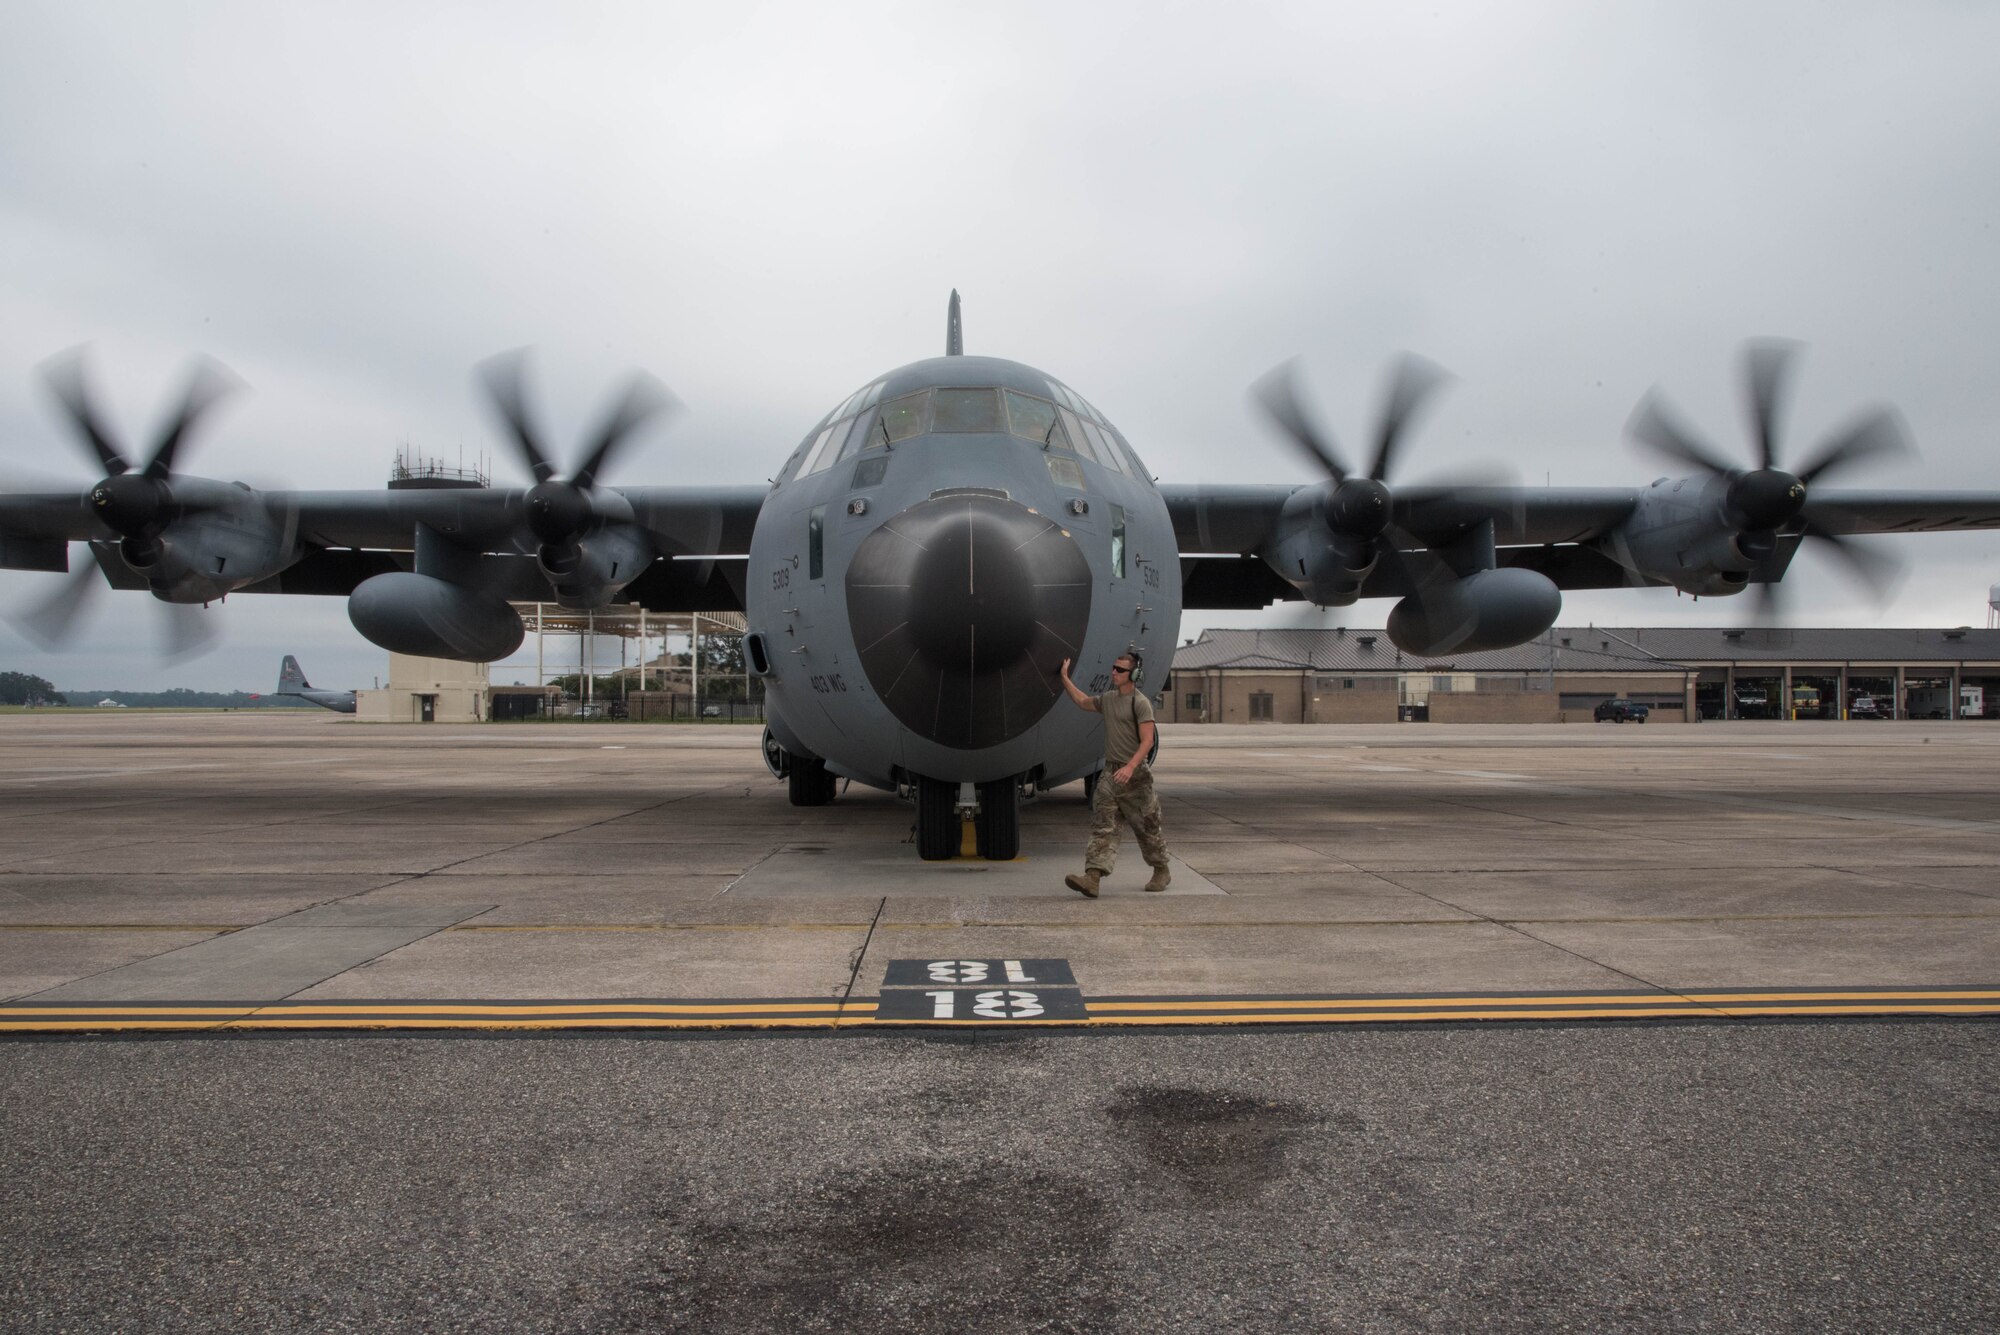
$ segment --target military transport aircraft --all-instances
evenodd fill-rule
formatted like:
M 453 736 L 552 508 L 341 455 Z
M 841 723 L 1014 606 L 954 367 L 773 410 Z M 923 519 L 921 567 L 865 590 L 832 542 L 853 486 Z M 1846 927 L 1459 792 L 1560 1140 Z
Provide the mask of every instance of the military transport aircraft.
M 62 639 L 87 584 L 148 591 L 203 624 L 194 607 L 240 592 L 345 596 L 356 629 L 390 651 L 474 661 L 502 659 L 524 639 L 514 602 L 551 600 L 579 610 L 625 601 L 657 611 L 745 611 L 747 664 L 767 684 L 766 762 L 798 805 L 828 804 L 842 778 L 912 797 L 922 857 L 952 857 L 969 814 L 984 858 L 1009 859 L 1019 851 L 1019 802 L 1054 785 L 1093 780 L 1102 758 L 1092 719 L 1058 703 L 1060 660 L 1071 658 L 1086 689 L 1103 690 L 1112 658 L 1133 651 L 1158 677 L 1170 662 L 1183 609 L 1260 608 L 1280 598 L 1331 606 L 1390 596 L 1389 638 L 1418 657 L 1523 644 L 1555 623 L 1563 590 L 1669 585 L 1696 595 L 1770 594 L 1802 541 L 1819 541 L 1863 578 L 1880 579 L 1885 561 L 1850 535 L 2000 527 L 2000 493 L 1820 491 L 1822 477 L 1905 448 L 1900 418 L 1884 409 L 1864 413 L 1791 470 L 1780 466 L 1778 421 L 1791 346 L 1753 343 L 1744 362 L 1756 460 L 1745 465 L 1706 443 L 1656 396 L 1642 402 L 1629 427 L 1636 440 L 1685 468 L 1642 489 L 1391 484 L 1405 432 L 1441 374 L 1415 357 L 1395 366 L 1364 473 L 1305 414 L 1289 368 L 1262 381 L 1255 397 L 1321 479 L 1268 485 L 1160 486 L 1106 415 L 1063 382 L 1018 362 L 963 354 L 958 294 L 951 294 L 945 354 L 887 372 L 855 390 L 810 430 L 767 486 L 612 487 L 603 480 L 623 443 L 671 402 L 656 382 L 635 380 L 563 473 L 528 408 L 521 356 L 502 356 L 481 368 L 489 399 L 535 483 L 529 489 L 407 485 L 384 491 L 270 492 L 195 477 L 176 467 L 190 428 L 227 386 L 219 371 L 205 368 L 143 462 L 121 450 L 85 384 L 79 353 L 44 368 L 56 396 L 105 477 L 80 493 L 0 496 L 0 568 L 65 572 L 73 543 L 87 543 L 88 565 L 19 623 L 48 642 Z
M 338 713 L 354 714 L 358 710 L 357 693 L 353 690 L 328 690 L 313 688 L 307 680 L 295 656 L 286 654 L 282 660 L 278 687 L 274 694 L 281 696 L 293 696 Z

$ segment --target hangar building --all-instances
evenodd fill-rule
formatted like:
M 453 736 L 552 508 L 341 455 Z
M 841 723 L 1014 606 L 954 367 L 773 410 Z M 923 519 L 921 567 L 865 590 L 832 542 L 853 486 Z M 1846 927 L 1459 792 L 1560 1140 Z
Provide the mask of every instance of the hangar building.
M 1653 722 L 1694 722 L 1706 719 L 2000 719 L 2000 629 L 1881 629 L 1857 628 L 1735 629 L 1720 627 L 1616 629 L 1557 626 L 1534 642 L 1510 649 L 1419 658 L 1403 654 L 1380 630 L 1212 630 L 1180 647 L 1158 705 L 1163 722 L 1376 723 L 1402 721 L 1501 723 L 1591 722 L 1600 704 L 1615 699 L 1646 704 Z

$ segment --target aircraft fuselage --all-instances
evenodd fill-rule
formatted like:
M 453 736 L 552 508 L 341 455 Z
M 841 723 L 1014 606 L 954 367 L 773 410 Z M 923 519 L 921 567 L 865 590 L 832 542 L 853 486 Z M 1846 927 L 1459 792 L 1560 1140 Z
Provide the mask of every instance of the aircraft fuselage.
M 1166 504 L 1124 440 L 1093 407 L 1060 383 L 1019 363 L 986 357 L 947 356 L 913 363 L 870 382 L 822 421 L 788 460 L 758 518 L 751 542 L 746 600 L 753 670 L 764 670 L 772 732 L 788 753 L 823 759 L 830 773 L 887 789 L 926 779 L 958 784 L 1018 778 L 1044 788 L 1086 776 L 1102 764 L 1098 721 L 1063 701 L 1058 668 L 1065 657 L 1085 691 L 1107 690 L 1112 658 L 1136 650 L 1151 671 L 1144 689 L 1157 691 L 1177 640 L 1181 607 L 1180 561 Z

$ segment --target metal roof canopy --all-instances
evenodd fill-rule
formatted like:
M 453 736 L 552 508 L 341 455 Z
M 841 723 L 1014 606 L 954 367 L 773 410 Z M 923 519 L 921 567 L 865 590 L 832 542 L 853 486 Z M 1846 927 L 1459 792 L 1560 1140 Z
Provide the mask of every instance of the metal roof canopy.
M 594 610 L 571 610 L 555 603 L 512 603 L 530 633 L 570 635 L 590 634 L 625 638 L 652 637 L 674 634 L 689 635 L 698 616 L 703 633 L 742 633 L 748 628 L 744 615 L 734 612 L 666 613 L 645 611 L 636 604 L 618 604 Z
M 1614 628 L 1557 626 L 1530 643 L 1506 649 L 1421 657 L 1403 654 L 1380 629 L 1213 629 L 1175 651 L 1173 670 L 1251 669 L 1365 672 L 1473 671 L 1522 672 L 1546 670 L 1616 672 L 1676 670 L 1689 665 L 1741 663 L 1983 663 L 2000 668 L 2000 629 L 1952 628 Z

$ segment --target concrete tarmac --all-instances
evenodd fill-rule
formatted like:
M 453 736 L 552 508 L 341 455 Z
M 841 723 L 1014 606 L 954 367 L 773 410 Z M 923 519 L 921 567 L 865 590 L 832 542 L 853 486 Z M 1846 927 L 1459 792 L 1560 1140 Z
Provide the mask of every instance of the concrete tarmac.
M 1094 903 L 1061 888 L 1088 815 L 1075 789 L 1027 809 L 1027 858 L 992 870 L 916 861 L 905 806 L 857 790 L 829 809 L 795 810 L 758 762 L 754 729 L 606 724 L 374 729 L 328 715 L 116 716 L 0 715 L 0 1031 L 0 1321 L 7 1329 L 1108 1331 L 1981 1330 L 2000 1326 L 2000 1022 L 2000 731 L 1975 724 L 1167 729 L 1160 780 L 1179 893 L 1146 896 L 1129 861 Z M 379 1025 L 448 1033 L 290 1033 Z
M 1008 865 L 917 860 L 908 805 L 857 787 L 826 808 L 795 809 L 761 767 L 753 727 L 608 724 L 382 727 L 325 714 L 112 715 L 16 714 L 0 722 L 0 1023 L 59 1018 L 67 1008 L 227 1004 L 214 1023 L 317 1006 L 316 1023 L 384 1003 L 809 1001 L 800 1023 L 875 1023 L 892 961 L 988 960 L 996 983 L 1006 960 L 1064 960 L 1085 1010 L 1160 997 L 1213 1005 L 1163 1017 L 1245 1019 L 1254 1000 L 1529 998 L 1560 1006 L 1774 1007 L 1896 1007 L 1956 1013 L 2000 1009 L 2000 728 L 1976 722 L 1523 727 L 1167 727 L 1159 778 L 1177 885 L 1147 896 L 1133 844 L 1097 902 L 1067 891 L 1088 825 L 1080 785 L 1048 794 L 1024 810 L 1024 858 Z

